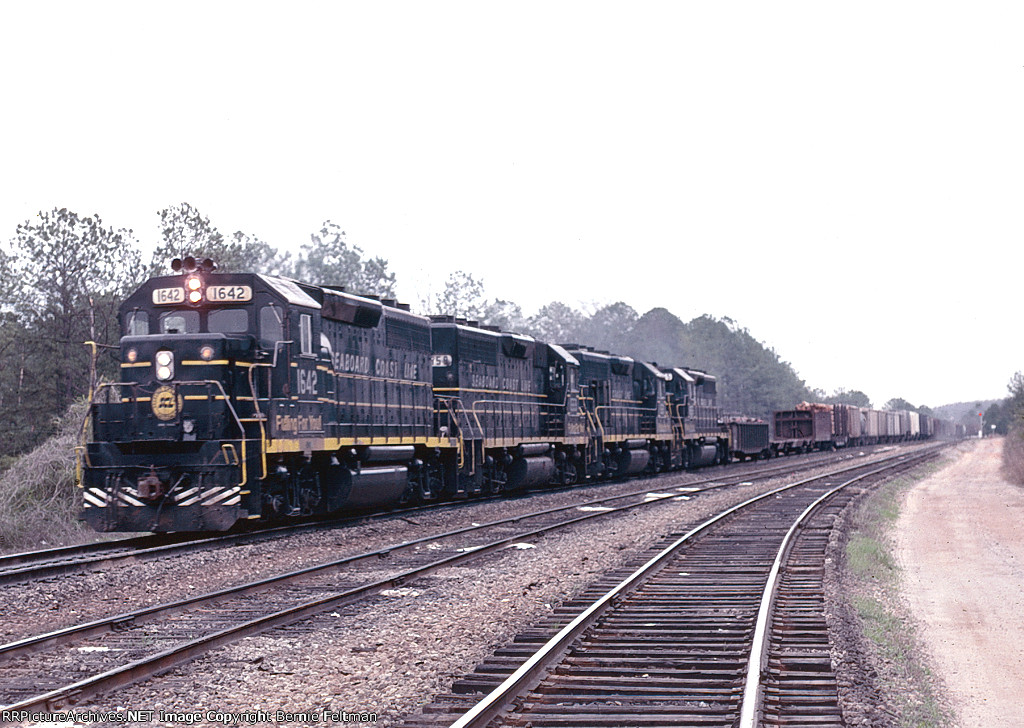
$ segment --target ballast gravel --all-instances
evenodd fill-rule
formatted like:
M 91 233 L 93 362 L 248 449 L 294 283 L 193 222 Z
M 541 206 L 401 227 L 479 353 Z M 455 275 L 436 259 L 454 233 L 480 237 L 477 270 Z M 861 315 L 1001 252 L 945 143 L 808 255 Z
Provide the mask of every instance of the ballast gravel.
M 365 601 L 223 647 L 163 675 L 74 707 L 78 711 L 154 711 L 152 722 L 113 721 L 109 725 L 219 725 L 234 720 L 244 724 L 309 724 L 325 715 L 338 725 L 372 718 L 377 726 L 395 726 L 484 660 L 488 655 L 611 569 L 618 568 L 668 534 L 681 533 L 729 505 L 782 484 L 777 479 L 676 498 L 656 506 L 591 521 L 403 585 Z M 345 528 L 298 535 L 279 540 L 112 568 L 108 572 L 64 577 L 45 583 L 4 587 L 7 604 L 2 630 L 4 641 L 182 596 L 207 591 L 352 553 L 358 553 L 444 529 L 636 489 L 641 481 L 635 480 L 602 487 L 476 504 L 404 518 L 373 519 Z M 704 478 L 737 474 L 736 468 L 666 476 L 648 481 L 654 493 Z M 835 469 L 835 461 L 819 469 Z

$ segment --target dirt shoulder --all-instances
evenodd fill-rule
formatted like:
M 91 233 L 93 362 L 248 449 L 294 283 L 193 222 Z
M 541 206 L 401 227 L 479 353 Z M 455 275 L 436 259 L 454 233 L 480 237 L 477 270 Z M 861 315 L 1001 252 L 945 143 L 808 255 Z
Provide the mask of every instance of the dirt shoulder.
M 1024 489 L 1005 482 L 1000 473 L 1002 439 L 988 439 L 963 453 L 955 462 L 914 486 L 908 493 L 894 532 L 896 554 L 903 576 L 901 587 L 905 601 L 918 621 L 921 640 L 929 653 L 931 666 L 950 691 L 949 699 L 963 726 L 1024 726 L 1024 587 Z

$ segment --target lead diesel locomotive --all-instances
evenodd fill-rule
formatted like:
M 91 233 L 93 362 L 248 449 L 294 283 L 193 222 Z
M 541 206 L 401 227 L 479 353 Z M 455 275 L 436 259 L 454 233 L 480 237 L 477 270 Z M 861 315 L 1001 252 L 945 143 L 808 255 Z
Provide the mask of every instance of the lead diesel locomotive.
M 729 435 L 718 423 L 713 377 L 691 370 L 658 367 L 575 345 L 558 346 L 449 317 L 422 317 L 397 304 L 267 275 L 216 272 L 211 260 L 173 262 L 174 275 L 149 279 L 121 305 L 120 382 L 101 385 L 92 396 L 88 440 L 77 450 L 86 521 L 98 531 L 224 531 L 240 521 L 326 514 L 348 509 L 373 509 L 399 503 L 461 497 L 716 462 L 729 457 Z

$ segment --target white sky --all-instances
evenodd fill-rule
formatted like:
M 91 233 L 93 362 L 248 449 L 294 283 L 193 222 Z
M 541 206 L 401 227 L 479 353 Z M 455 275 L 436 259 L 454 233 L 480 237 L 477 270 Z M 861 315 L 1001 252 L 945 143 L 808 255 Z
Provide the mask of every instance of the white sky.
M 893 396 L 928 405 L 1005 396 L 1009 377 L 1024 366 L 1020 334 L 1024 165 L 1024 5 L 1018 2 L 815 2 L 361 2 L 4 3 L 0 9 L 0 240 L 39 211 L 63 206 L 134 230 L 146 245 L 156 244 L 158 209 L 187 200 L 226 234 L 241 229 L 280 247 L 299 247 L 326 218 L 341 224 L 350 242 L 389 260 L 403 299 L 415 302 L 457 268 L 484 279 L 487 296 L 515 300 L 529 314 L 553 299 L 576 305 L 624 301 L 641 313 L 660 305 L 686 320 L 703 313 L 732 318 L 791 362 L 811 387 L 864 389 L 877 407 Z

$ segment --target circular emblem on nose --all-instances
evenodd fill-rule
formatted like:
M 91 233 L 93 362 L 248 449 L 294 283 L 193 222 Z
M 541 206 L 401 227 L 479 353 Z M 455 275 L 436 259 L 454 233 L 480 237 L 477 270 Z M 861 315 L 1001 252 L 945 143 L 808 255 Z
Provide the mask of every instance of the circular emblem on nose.
M 181 404 L 180 397 L 175 397 L 173 388 L 165 385 L 158 388 L 154 393 L 151 400 L 151 407 L 154 414 L 160 421 L 168 421 L 177 417 Z

